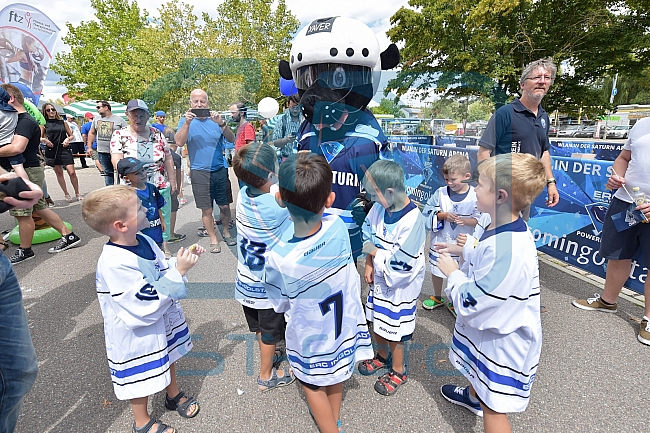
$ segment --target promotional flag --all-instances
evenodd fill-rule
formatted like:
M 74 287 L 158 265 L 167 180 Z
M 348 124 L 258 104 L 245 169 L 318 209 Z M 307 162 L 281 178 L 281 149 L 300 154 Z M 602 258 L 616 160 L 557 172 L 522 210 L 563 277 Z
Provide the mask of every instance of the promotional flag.
M 0 81 L 4 83 L 19 83 L 28 87 L 34 93 L 34 103 L 37 103 L 43 88 L 48 69 L 52 58 L 52 53 L 60 28 L 41 11 L 27 4 L 15 3 L 7 6 L 0 10 Z

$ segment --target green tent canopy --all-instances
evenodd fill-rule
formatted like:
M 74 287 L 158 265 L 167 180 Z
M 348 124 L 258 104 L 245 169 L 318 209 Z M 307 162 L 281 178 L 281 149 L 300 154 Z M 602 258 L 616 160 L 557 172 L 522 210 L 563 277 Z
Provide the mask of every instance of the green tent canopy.
M 63 107 L 63 111 L 67 114 L 70 114 L 76 117 L 83 117 L 88 112 L 92 113 L 94 116 L 98 117 L 99 115 L 96 109 L 96 100 L 85 100 L 78 102 L 74 102 Z M 112 113 L 121 117 L 125 120 L 127 120 L 125 113 L 126 109 L 126 104 L 108 101 L 111 106 Z

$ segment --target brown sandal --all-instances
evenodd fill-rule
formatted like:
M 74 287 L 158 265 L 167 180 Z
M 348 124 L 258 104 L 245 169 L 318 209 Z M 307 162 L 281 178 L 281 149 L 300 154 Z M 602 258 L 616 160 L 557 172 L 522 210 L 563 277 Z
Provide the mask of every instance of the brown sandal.
M 221 249 L 220 244 L 210 244 L 210 253 L 220 253 L 221 251 Z

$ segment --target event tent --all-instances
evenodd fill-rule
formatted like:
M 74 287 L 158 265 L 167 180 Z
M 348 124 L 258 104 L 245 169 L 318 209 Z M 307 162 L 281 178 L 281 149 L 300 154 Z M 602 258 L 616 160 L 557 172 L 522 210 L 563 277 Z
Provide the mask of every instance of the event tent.
M 63 107 L 63 111 L 76 117 L 83 117 L 87 112 L 91 112 L 95 116 L 99 116 L 99 115 L 96 109 L 96 100 L 83 100 L 85 101 L 74 102 L 70 104 Z M 125 114 L 126 108 L 125 104 L 109 101 L 108 101 L 111 106 L 112 113 L 121 117 L 127 120 Z

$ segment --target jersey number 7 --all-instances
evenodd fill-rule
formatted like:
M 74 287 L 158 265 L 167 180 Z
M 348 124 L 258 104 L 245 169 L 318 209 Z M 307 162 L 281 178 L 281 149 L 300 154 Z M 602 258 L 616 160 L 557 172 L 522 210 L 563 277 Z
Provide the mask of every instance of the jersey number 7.
M 320 308 L 323 316 L 331 310 L 330 305 L 334 303 L 335 335 L 335 340 L 340 336 L 341 332 L 343 313 L 343 298 L 342 293 L 343 292 L 339 291 L 319 303 Z

